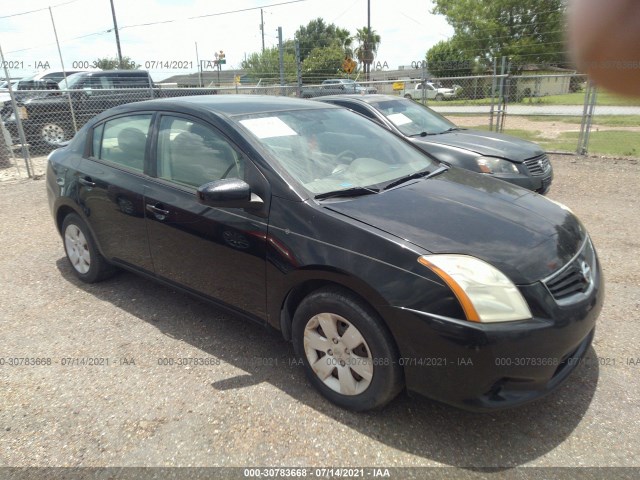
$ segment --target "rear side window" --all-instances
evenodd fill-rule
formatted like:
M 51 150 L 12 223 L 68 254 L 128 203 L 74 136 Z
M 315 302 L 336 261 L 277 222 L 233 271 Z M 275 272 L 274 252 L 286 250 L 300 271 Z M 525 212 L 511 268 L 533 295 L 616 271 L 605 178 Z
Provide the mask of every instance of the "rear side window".
M 149 87 L 150 85 L 149 77 L 140 75 L 130 75 L 128 76 L 117 76 L 112 79 L 114 88 L 142 88 Z
M 147 138 L 152 117 L 149 113 L 115 118 L 93 129 L 93 157 L 98 159 L 141 172 L 144 170 L 144 161 Z
M 345 107 L 363 115 L 373 120 L 378 121 L 375 115 L 368 109 L 360 104 L 348 102 L 336 101 L 335 103 L 340 106 Z

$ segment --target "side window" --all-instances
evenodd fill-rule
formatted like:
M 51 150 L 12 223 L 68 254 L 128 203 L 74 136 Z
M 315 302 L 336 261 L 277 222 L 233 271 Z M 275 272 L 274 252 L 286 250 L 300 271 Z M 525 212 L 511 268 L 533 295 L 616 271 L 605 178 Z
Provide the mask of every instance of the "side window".
M 209 182 L 225 178 L 244 178 L 244 164 L 243 159 L 222 136 L 210 127 L 198 122 L 179 117 L 163 116 L 161 120 L 158 141 L 157 157 L 158 177 L 188 186 L 197 187 Z
M 372 120 L 379 122 L 377 118 L 370 110 L 363 106 L 359 104 L 353 103 L 349 103 L 351 104 L 343 104 L 343 106 L 345 106 L 358 113 L 363 115 Z
M 108 121 L 93 130 L 93 156 L 101 160 L 114 163 L 140 172 L 144 171 L 144 162 L 147 137 L 151 121 L 150 114 L 121 117 Z

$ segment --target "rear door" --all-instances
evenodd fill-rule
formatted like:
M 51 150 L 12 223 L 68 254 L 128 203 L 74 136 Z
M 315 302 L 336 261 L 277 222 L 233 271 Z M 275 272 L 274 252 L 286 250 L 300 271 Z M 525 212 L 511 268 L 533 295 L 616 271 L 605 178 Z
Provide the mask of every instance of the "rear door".
M 149 249 L 144 215 L 143 190 L 148 178 L 145 172 L 145 158 L 152 117 L 151 112 L 114 117 L 95 126 L 93 130 L 93 140 L 90 156 L 80 164 L 77 175 L 77 201 L 82 208 L 105 257 L 149 272 L 153 271 Z
M 157 138 L 152 154 L 157 176 L 145 189 L 145 211 L 151 256 L 158 276 L 203 295 L 213 298 L 262 318 L 266 318 L 266 291 L 265 284 L 267 217 L 240 209 L 211 208 L 198 202 L 195 189 L 205 183 L 223 178 L 238 178 L 247 180 L 255 191 L 261 189 L 266 181 L 247 157 L 219 131 L 210 124 L 188 116 L 167 113 L 159 115 L 156 122 Z

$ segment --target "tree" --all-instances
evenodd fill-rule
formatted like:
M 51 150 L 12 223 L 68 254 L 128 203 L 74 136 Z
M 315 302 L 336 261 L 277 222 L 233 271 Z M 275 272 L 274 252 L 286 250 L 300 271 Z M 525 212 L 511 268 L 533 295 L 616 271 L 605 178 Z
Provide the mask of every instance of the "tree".
M 280 79 L 279 58 L 279 51 L 278 47 L 266 48 L 263 52 L 255 52 L 248 56 L 241 64 L 242 68 L 246 70 L 249 75 L 257 81 L 261 79 L 273 83 L 279 83 Z M 296 67 L 295 56 L 285 49 L 283 58 L 285 75 L 285 81 L 288 83 L 294 82 L 296 78 Z
M 355 38 L 359 45 L 356 49 L 355 52 L 358 61 L 364 65 L 364 70 L 367 81 L 369 78 L 370 66 L 373 61 L 382 38 L 374 30 L 367 27 L 363 27 L 357 30 Z
M 298 40 L 300 48 L 300 57 L 303 62 L 311 53 L 314 49 L 328 47 L 338 44 L 344 51 L 345 55 L 350 54 L 351 36 L 349 31 L 338 27 L 334 24 L 327 25 L 322 18 L 318 18 L 309 22 L 307 26 L 301 26 L 295 33 L 295 38 Z
M 120 64 L 117 58 L 113 57 L 108 57 L 98 58 L 95 63 L 96 63 L 96 67 L 105 70 L 123 69 L 127 70 L 134 69 L 138 69 L 141 65 L 136 63 L 131 57 L 125 55 L 122 59 L 122 64 Z
M 565 0 L 434 0 L 433 13 L 445 15 L 449 24 L 454 28 L 454 41 L 464 52 L 466 56 L 475 57 L 488 66 L 492 64 L 493 60 L 504 56 L 508 56 L 517 71 L 526 64 L 539 63 L 562 65 L 566 63 L 563 38 L 564 24 Z
M 428 50 L 425 56 L 429 73 L 435 77 L 448 77 L 467 76 L 473 74 L 474 59 L 462 49 L 458 47 L 455 40 L 450 39 L 445 41 L 441 41 Z
M 304 81 L 310 83 L 320 83 L 323 79 L 344 75 L 341 71 L 344 58 L 344 51 L 342 47 L 337 44 L 320 48 L 314 48 L 303 62 L 302 71 Z

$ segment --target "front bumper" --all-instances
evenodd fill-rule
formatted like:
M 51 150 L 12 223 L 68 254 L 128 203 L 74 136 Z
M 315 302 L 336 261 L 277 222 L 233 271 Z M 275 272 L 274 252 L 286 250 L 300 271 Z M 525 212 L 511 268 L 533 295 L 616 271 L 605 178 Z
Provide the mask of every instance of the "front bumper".
M 391 307 L 384 314 L 401 351 L 400 362 L 404 369 L 406 384 L 409 391 L 469 410 L 484 411 L 517 406 L 537 399 L 551 392 L 569 377 L 589 348 L 595 331 L 595 323 L 603 304 L 604 290 L 599 264 L 594 279 L 594 287 L 589 296 L 574 304 L 561 306 L 556 303 L 542 283 L 519 287 L 535 318 L 524 321 L 484 324 L 446 318 L 417 311 Z

